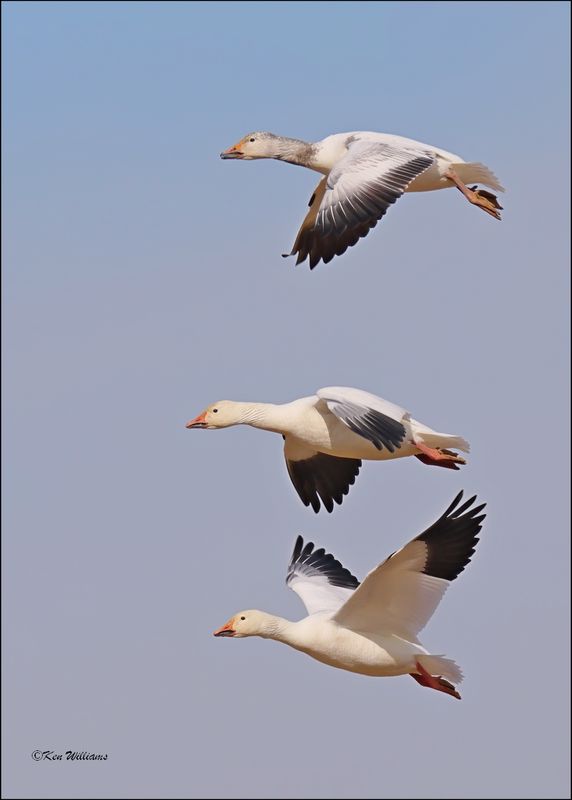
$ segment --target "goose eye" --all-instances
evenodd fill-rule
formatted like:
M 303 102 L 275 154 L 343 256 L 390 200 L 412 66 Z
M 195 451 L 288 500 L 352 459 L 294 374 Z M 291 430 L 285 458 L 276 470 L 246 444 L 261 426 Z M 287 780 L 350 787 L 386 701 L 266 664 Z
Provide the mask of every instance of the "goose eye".
M 213 414 L 214 413 L 218 413 L 218 409 L 217 408 L 213 408 L 215 409 L 212 409 Z
M 246 618 L 243 616 L 241 616 L 241 618 L 240 618 L 243 622 Z
M 251 142 L 255 142 L 255 138 L 250 138 L 249 142 L 250 141 Z

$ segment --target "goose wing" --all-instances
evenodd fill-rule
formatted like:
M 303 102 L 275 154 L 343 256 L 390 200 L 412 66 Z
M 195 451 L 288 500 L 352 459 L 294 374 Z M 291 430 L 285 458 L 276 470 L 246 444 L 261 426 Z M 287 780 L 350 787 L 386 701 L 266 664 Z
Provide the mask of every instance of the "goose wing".
M 286 436 L 284 448 L 284 453 L 289 476 L 300 498 L 306 507 L 311 505 L 314 511 L 318 514 L 322 503 L 328 512 L 333 512 L 334 503 L 341 504 L 344 496 L 348 494 L 349 488 L 353 484 L 362 464 L 361 459 L 343 458 L 319 452 L 297 440 Z
M 420 147 L 409 146 L 405 148 L 388 143 L 351 136 L 347 143 L 347 152 L 332 169 L 326 178 L 320 181 L 310 201 L 310 209 L 300 229 L 290 255 L 297 255 L 296 265 L 309 257 L 310 269 L 314 268 L 321 260 L 327 263 L 336 255 L 341 255 L 369 232 L 385 214 L 390 206 L 402 195 L 412 181 L 430 167 L 435 162 L 435 155 Z
M 404 423 L 409 420 L 409 413 L 404 409 L 390 402 L 364 391 L 345 387 L 327 387 L 317 391 L 318 398 L 324 402 L 331 413 L 354 432 L 372 442 L 379 451 L 385 448 L 391 452 L 400 447 L 406 437 L 407 431 Z
M 430 527 L 371 571 L 359 587 L 333 617 L 338 623 L 353 630 L 375 633 L 389 632 L 413 640 L 430 619 L 449 585 L 465 568 L 474 552 L 485 515 L 481 513 L 485 504 L 474 506 L 475 496 L 460 505 L 464 492 L 460 492 L 444 514 Z
M 286 580 L 287 585 L 296 592 L 304 604 L 309 614 L 320 612 L 334 612 L 345 603 L 359 585 L 359 581 L 332 555 L 326 552 L 324 548 L 315 549 L 313 542 L 305 544 L 302 536 L 298 536 L 289 565 Z

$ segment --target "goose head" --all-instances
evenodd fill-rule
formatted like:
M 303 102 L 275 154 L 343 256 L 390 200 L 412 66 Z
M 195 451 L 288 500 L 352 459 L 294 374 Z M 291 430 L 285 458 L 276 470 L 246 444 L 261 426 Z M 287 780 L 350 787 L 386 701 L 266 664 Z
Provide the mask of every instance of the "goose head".
M 276 158 L 280 153 L 280 144 L 284 139 L 269 132 L 256 131 L 245 136 L 234 145 L 221 153 L 220 156 L 223 159 L 235 159 L 248 160 L 264 158 Z
M 258 636 L 267 634 L 269 630 L 269 625 L 272 619 L 271 615 L 255 610 L 247 610 L 234 615 L 229 621 L 212 633 L 216 637 L 225 637 L 240 638 L 250 636 Z
M 242 414 L 239 408 L 239 404 L 232 401 L 223 400 L 209 406 L 196 417 L 186 424 L 186 428 L 191 429 L 214 429 L 223 428 L 242 423 Z

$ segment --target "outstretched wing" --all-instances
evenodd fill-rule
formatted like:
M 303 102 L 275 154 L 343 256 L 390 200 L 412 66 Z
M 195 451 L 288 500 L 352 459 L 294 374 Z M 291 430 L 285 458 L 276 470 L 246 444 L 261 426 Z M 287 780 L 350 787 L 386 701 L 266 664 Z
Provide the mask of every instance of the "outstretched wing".
M 309 614 L 320 612 L 334 612 L 347 600 L 359 585 L 359 581 L 332 555 L 325 552 L 324 548 L 314 549 L 314 545 L 311 541 L 304 545 L 303 537 L 298 535 L 288 569 L 286 580 L 287 585 L 295 591 L 302 600 Z
M 347 153 L 330 172 L 325 183 L 322 178 L 310 202 L 310 209 L 301 227 L 290 255 L 297 255 L 296 265 L 309 257 L 311 270 L 322 260 L 327 263 L 336 255 L 340 255 L 368 233 L 384 215 L 389 207 L 401 196 L 411 182 L 434 163 L 435 157 L 427 151 L 410 147 L 403 149 L 382 142 L 353 138 L 349 138 Z
M 460 505 L 463 494 L 462 490 L 443 515 L 428 529 L 395 553 L 367 575 L 360 587 L 337 612 L 334 619 L 343 626 L 366 633 L 390 632 L 408 638 L 414 638 L 425 626 L 437 607 L 450 582 L 456 578 L 469 562 L 474 551 L 485 515 L 480 513 L 486 504 L 472 507 L 475 496 Z
M 367 392 L 361 390 L 345 387 L 329 387 L 318 390 L 317 396 L 325 402 L 330 412 L 354 432 L 372 442 L 377 449 L 382 450 L 384 447 L 391 452 L 400 447 L 406 436 L 407 432 L 404 422 L 409 420 L 409 414 L 405 409 Z
M 306 507 L 310 505 L 317 514 L 321 507 L 320 499 L 327 511 L 331 513 L 334 507 L 334 503 L 341 504 L 344 496 L 348 494 L 349 488 L 354 483 L 362 463 L 360 459 L 342 458 L 318 452 L 291 437 L 285 437 L 284 453 L 289 476 L 300 498 Z

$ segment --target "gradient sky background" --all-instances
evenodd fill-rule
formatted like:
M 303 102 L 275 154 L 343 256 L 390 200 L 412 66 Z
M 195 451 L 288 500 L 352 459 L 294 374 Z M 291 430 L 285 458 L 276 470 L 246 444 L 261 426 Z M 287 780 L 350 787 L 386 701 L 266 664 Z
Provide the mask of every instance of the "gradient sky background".
M 4 785 L 3 797 L 457 798 L 568 797 L 569 709 L 568 325 L 569 3 L 5 3 L 3 7 L 4 109 Z M 305 610 L 284 584 L 287 561 L 298 532 L 325 546 L 359 577 L 438 517 L 461 487 L 489 502 L 489 514 L 474 561 L 451 589 L 422 638 L 427 647 L 455 658 L 466 673 L 462 703 L 418 687 L 410 678 L 372 679 L 328 668 L 280 644 L 259 639 L 217 640 L 210 634 L 233 613 L 252 606 L 295 619 Z M 313 140 L 341 131 L 378 130 L 415 138 L 489 164 L 508 189 L 502 224 L 470 206 L 456 190 L 405 196 L 360 246 L 312 272 L 279 257 L 289 250 L 318 175 L 275 162 L 223 163 L 218 152 L 256 128 Z M 361 387 L 402 405 L 431 427 L 467 436 L 473 446 L 469 465 L 457 473 L 425 467 L 414 459 L 366 466 L 341 508 L 317 516 L 301 505 L 285 474 L 281 438 L 243 427 L 216 433 L 186 431 L 185 421 L 220 398 L 284 402 L 333 384 Z M 29 754 L 36 748 L 109 753 L 106 763 L 35 763 Z

